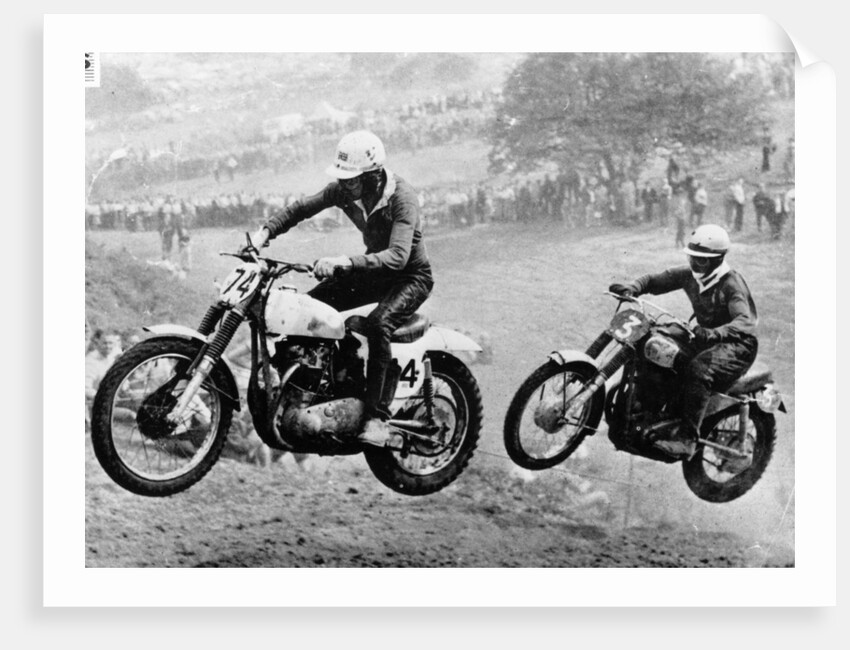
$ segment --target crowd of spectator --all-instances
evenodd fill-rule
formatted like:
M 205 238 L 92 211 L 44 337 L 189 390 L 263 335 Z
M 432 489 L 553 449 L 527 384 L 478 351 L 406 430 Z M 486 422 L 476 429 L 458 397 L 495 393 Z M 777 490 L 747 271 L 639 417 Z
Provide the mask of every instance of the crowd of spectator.
M 243 144 L 227 151 L 203 151 L 205 141 L 215 141 L 215 134 L 181 143 L 169 142 L 167 147 L 157 149 L 144 143 L 130 143 L 121 148 L 121 155 L 116 158 L 114 150 L 104 149 L 88 157 L 87 165 L 90 175 L 108 167 L 109 184 L 117 189 L 147 186 L 211 175 L 219 183 L 233 180 L 236 175 L 270 169 L 276 173 L 315 163 L 317 155 L 333 149 L 343 134 L 354 129 L 365 128 L 380 134 L 386 145 L 394 151 L 415 152 L 424 147 L 443 145 L 480 136 L 494 112 L 501 95 L 498 90 L 450 95 L 439 95 L 380 111 L 366 110 L 359 112 L 308 120 L 283 132 L 268 132 L 260 128 L 244 138 Z
M 501 184 L 481 183 L 471 187 L 456 184 L 421 189 L 419 199 L 423 221 L 429 227 L 461 228 L 488 222 L 528 222 L 548 220 L 559 221 L 570 227 L 656 223 L 663 227 L 675 225 L 677 244 L 684 240 L 685 231 L 702 224 L 710 211 L 715 220 L 720 221 L 719 210 L 723 210 L 722 222 L 733 232 L 741 231 L 750 203 L 756 229 L 769 231 L 774 238 L 780 238 L 785 223 L 794 222 L 794 186 L 770 186 L 765 182 L 747 185 L 742 178 L 734 180 L 725 190 L 719 201 L 710 201 L 707 184 L 686 169 L 679 172 L 674 160 L 666 178 L 643 182 L 642 187 L 630 179 L 611 184 L 596 176 L 586 175 L 576 170 L 555 174 L 523 178 Z M 86 208 L 86 228 L 91 229 L 115 229 L 131 231 L 164 231 L 172 221 L 180 220 L 188 227 L 231 227 L 258 224 L 305 195 L 240 191 L 204 197 L 157 196 L 89 203 Z M 329 210 L 309 222 L 306 227 L 334 227 L 344 222 L 344 216 L 339 210 Z

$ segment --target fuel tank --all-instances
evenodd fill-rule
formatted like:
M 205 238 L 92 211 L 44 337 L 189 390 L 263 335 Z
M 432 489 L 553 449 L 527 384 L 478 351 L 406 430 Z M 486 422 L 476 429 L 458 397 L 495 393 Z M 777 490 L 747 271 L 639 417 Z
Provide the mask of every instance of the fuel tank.
M 344 320 L 340 313 L 328 305 L 312 298 L 289 287 L 277 287 L 270 292 L 266 306 L 265 315 L 266 325 L 270 335 L 314 337 L 324 339 L 342 339 L 345 334 Z

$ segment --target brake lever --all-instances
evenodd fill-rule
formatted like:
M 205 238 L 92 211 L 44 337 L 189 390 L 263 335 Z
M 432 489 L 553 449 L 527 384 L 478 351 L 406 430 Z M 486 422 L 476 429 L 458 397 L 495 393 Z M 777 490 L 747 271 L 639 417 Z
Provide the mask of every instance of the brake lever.
M 631 302 L 635 302 L 635 303 L 639 302 L 638 298 L 634 296 L 627 296 L 608 291 L 604 291 L 603 293 L 616 298 L 623 303 L 624 301 Z

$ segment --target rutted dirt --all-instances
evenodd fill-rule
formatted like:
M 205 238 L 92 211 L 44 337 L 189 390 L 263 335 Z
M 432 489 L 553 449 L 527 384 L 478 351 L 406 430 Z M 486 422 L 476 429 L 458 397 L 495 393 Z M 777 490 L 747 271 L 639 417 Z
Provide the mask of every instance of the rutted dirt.
M 100 469 L 87 442 L 86 567 L 708 567 L 785 566 L 794 562 L 789 549 L 773 548 L 769 554 L 737 534 L 689 529 L 673 523 L 623 526 L 623 512 L 598 493 L 579 494 L 562 473 L 546 472 L 530 481 L 518 472 L 497 468 L 484 457 L 448 488 L 432 496 L 411 498 L 392 492 L 375 481 L 361 458 L 318 459 L 300 469 L 290 457 L 266 469 L 228 459 L 221 460 L 201 483 L 181 494 L 163 499 L 140 498 L 114 485 Z

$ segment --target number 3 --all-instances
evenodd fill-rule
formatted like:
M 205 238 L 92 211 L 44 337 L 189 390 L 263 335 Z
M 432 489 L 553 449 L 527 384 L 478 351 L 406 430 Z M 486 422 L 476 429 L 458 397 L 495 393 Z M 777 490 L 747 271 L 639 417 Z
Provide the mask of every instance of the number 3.
M 631 315 L 628 321 L 622 325 L 622 327 L 614 332 L 614 333 L 617 338 L 624 339 L 628 338 L 632 333 L 634 326 L 638 325 L 642 322 L 635 315 Z

